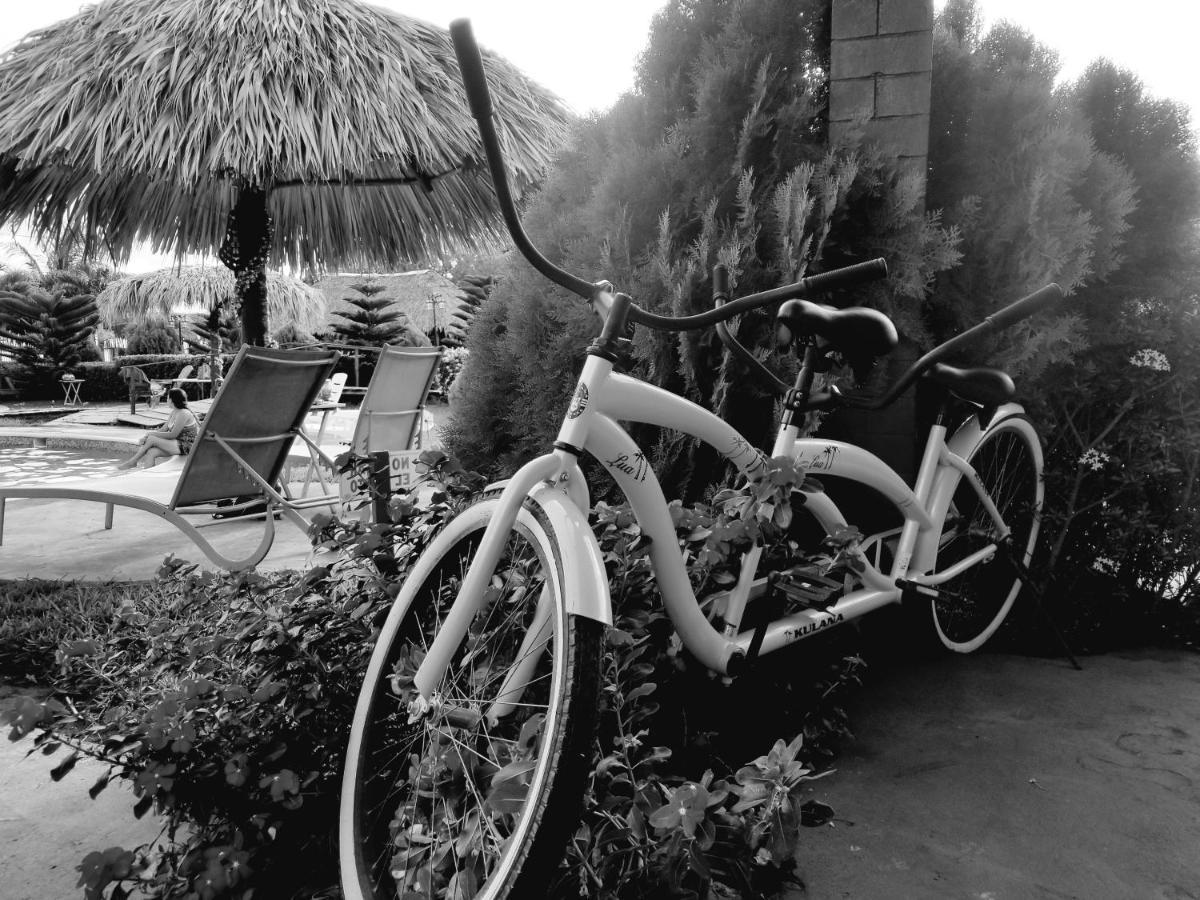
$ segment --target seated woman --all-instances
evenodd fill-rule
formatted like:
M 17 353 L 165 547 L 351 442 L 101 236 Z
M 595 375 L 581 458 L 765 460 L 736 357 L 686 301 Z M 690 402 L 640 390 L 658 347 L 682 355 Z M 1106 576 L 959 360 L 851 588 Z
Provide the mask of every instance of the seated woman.
M 162 459 L 177 455 L 186 455 L 194 444 L 198 434 L 198 419 L 188 406 L 187 396 L 182 389 L 174 388 L 168 391 L 167 396 L 174 407 L 166 423 L 148 434 L 142 440 L 138 449 L 131 458 L 118 465 L 121 470 L 136 467 L 141 459 L 146 458 L 150 459 L 149 465 L 154 465 Z

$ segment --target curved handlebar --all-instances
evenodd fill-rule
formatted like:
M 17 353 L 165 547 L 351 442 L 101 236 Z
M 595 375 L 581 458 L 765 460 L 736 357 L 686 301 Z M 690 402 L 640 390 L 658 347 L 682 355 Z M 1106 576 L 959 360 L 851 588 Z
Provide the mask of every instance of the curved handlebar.
M 1065 294 L 1057 284 L 1052 283 L 1007 306 L 965 331 L 931 350 L 919 359 L 879 398 L 855 397 L 851 395 L 839 395 L 836 399 L 837 404 L 870 410 L 880 409 L 891 404 L 926 371 L 963 346 L 973 342 L 988 333 L 1005 329 L 1016 322 L 1031 316 L 1042 309 L 1062 300 Z
M 785 300 L 801 298 L 816 293 L 842 288 L 886 277 L 887 273 L 886 261 L 879 258 L 809 277 L 791 284 L 746 296 L 721 304 L 720 299 L 728 293 L 728 274 L 721 265 L 714 269 L 714 294 L 719 304 L 716 308 L 689 316 L 678 317 L 662 316 L 635 306 L 630 308 L 629 321 L 660 330 L 690 330 L 717 324 L 747 311 Z
M 519 219 L 507 179 L 502 152 L 492 113 L 491 99 L 480 52 L 468 19 L 458 19 L 451 23 L 450 32 L 464 80 L 464 84 L 472 114 L 476 119 L 491 174 L 498 203 L 507 228 L 516 246 L 534 268 L 550 280 L 587 300 L 591 299 L 598 289 L 596 285 L 578 277 L 556 265 L 541 254 L 528 238 Z
M 483 60 L 468 19 L 458 19 L 451 23 L 450 32 L 461 70 L 471 113 L 476 119 L 501 213 L 514 244 L 531 265 L 551 281 L 590 301 L 610 288 L 606 282 L 591 283 L 552 263 L 530 241 L 520 221 L 507 179 L 502 150 L 496 128 Z M 886 275 L 886 267 L 881 259 L 807 278 L 794 284 L 742 298 L 721 308 L 686 317 L 658 316 L 631 303 L 628 314 L 629 321 L 662 330 L 685 330 L 704 327 L 726 320 L 745 311 L 775 302 L 842 287 Z

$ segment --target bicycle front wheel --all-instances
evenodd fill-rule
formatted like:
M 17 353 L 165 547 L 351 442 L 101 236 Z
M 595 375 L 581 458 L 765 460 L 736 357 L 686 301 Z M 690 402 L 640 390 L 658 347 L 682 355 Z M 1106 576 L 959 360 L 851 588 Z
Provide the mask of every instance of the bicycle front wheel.
M 940 597 L 932 602 L 932 618 L 939 638 L 949 650 L 966 653 L 977 649 L 992 636 L 1006 618 L 1021 588 L 1021 581 L 1010 559 L 1029 565 L 1038 536 L 1043 495 L 1043 457 L 1037 433 L 1028 418 L 1014 414 L 988 427 L 967 458 L 1010 531 L 1010 550 L 999 549 L 989 562 L 978 563 L 940 587 Z M 945 519 L 937 556 L 937 571 L 944 571 L 973 553 L 997 541 L 997 527 L 967 478 L 960 478 Z
M 540 895 L 578 818 L 597 715 L 602 623 L 567 614 L 560 593 L 563 560 L 552 527 L 531 502 L 523 506 L 485 593 L 485 600 L 429 702 L 421 703 L 411 681 L 457 593 L 497 503 L 494 496 L 483 499 L 452 520 L 416 563 L 379 636 L 354 716 L 344 776 L 339 829 L 342 888 L 347 900 L 392 900 L 530 897 Z

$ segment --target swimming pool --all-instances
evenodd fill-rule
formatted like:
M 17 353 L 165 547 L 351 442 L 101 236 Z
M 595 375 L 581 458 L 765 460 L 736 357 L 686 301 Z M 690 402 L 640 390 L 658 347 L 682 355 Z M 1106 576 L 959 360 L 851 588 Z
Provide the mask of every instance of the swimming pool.
M 18 446 L 0 446 L 0 485 L 15 485 L 70 480 L 117 474 L 116 464 L 130 454 L 113 449 L 88 449 Z

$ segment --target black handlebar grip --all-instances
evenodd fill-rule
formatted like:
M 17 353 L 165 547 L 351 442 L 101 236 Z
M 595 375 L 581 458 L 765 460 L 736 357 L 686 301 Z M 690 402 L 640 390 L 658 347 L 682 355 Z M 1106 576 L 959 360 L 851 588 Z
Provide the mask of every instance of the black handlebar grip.
M 462 72 L 463 80 L 472 114 L 477 119 L 489 119 L 492 114 L 491 98 L 483 66 L 481 54 L 468 19 L 455 19 L 449 27 L 457 58 Z
M 1003 329 L 1016 322 L 1030 316 L 1044 308 L 1062 300 L 1064 296 L 1062 289 L 1056 284 L 1052 283 L 998 311 L 985 319 L 985 323 L 996 329 Z
M 729 299 L 730 289 L 730 278 L 728 268 L 723 264 L 717 264 L 712 271 L 713 297 L 714 301 L 718 306 Z
M 872 260 L 806 278 L 804 283 L 809 294 L 825 292 L 853 286 L 867 282 L 886 278 L 888 273 L 886 261 L 882 258 Z

